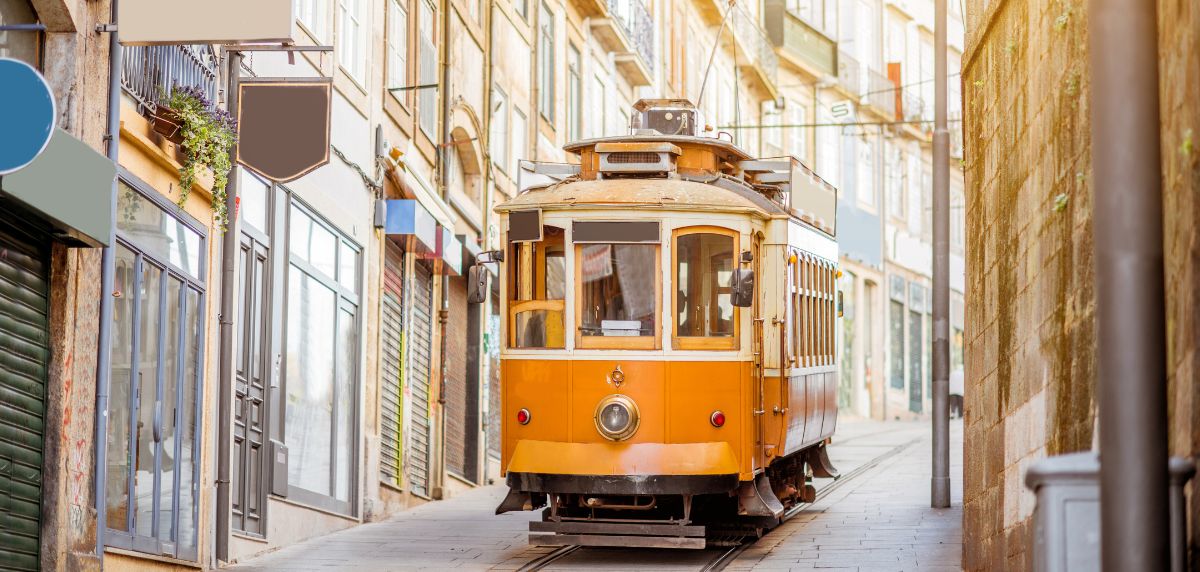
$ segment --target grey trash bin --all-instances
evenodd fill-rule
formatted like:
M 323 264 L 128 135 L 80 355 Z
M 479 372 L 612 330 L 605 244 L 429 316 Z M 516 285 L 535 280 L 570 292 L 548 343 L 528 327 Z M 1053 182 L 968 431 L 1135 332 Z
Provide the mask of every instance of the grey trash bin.
M 1025 483 L 1038 496 L 1034 517 L 1034 570 L 1040 572 L 1081 572 L 1101 570 L 1099 480 L 1099 461 L 1096 452 L 1083 452 L 1046 458 L 1034 463 L 1026 473 Z M 1186 567 L 1186 511 L 1183 487 L 1195 472 L 1195 464 L 1191 460 L 1177 457 L 1169 460 L 1172 572 L 1183 572 Z

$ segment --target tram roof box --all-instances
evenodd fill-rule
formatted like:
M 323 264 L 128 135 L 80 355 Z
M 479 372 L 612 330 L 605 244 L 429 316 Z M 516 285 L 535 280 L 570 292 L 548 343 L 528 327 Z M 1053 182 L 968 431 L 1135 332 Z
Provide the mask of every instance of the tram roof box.
M 788 156 L 780 158 L 748 160 L 740 162 L 739 166 L 745 173 L 749 182 L 758 185 L 769 185 L 778 187 L 788 201 L 787 205 L 794 214 L 812 226 L 832 236 L 836 236 L 836 227 L 838 192 L 836 188 L 795 157 Z
M 631 127 L 634 135 L 640 135 L 697 136 L 699 120 L 698 112 L 693 103 L 685 99 L 640 99 L 633 107 L 635 112 L 631 119 Z

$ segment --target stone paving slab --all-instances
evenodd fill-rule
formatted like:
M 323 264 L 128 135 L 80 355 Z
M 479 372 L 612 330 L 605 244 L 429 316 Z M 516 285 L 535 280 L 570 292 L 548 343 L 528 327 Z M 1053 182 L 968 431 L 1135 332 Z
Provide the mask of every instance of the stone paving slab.
M 745 550 L 727 570 L 922 571 L 959 570 L 961 551 L 961 440 L 952 442 L 953 509 L 935 512 L 928 507 L 930 447 L 927 424 L 841 420 L 829 454 L 844 476 L 902 444 L 907 449 L 840 485 L 827 496 Z M 492 514 L 506 491 L 501 485 L 477 488 L 448 500 L 425 504 L 382 522 L 366 524 L 284 548 L 229 567 L 240 572 L 280 571 L 323 572 L 334 570 L 369 572 L 432 570 L 516 570 L 553 548 L 527 546 L 528 522 L 539 518 L 539 512 Z M 616 549 L 586 548 L 554 562 L 545 570 L 696 570 L 715 558 L 722 550 Z M 960 440 L 962 426 L 955 422 L 953 433 Z M 818 490 L 831 481 L 818 480 Z

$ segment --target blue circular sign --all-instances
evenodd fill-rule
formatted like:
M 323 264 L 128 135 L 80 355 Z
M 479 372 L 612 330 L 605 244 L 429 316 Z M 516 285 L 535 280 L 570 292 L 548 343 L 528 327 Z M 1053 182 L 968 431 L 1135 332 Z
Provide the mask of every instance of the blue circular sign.
M 23 61 L 7 58 L 0 58 L 0 85 L 5 86 L 0 91 L 0 130 L 5 134 L 0 139 L 0 175 L 8 174 L 24 167 L 33 161 L 46 147 L 54 130 L 57 112 L 53 95 L 47 83 L 38 71 Z

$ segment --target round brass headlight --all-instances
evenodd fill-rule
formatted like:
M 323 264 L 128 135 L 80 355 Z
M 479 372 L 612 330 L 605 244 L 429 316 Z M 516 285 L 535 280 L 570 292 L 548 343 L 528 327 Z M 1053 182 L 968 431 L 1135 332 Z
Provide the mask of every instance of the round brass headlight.
M 640 416 L 636 403 L 628 396 L 617 394 L 612 394 L 601 399 L 597 407 L 594 419 L 598 432 L 607 439 L 615 441 L 625 440 L 635 434 L 639 426 Z

